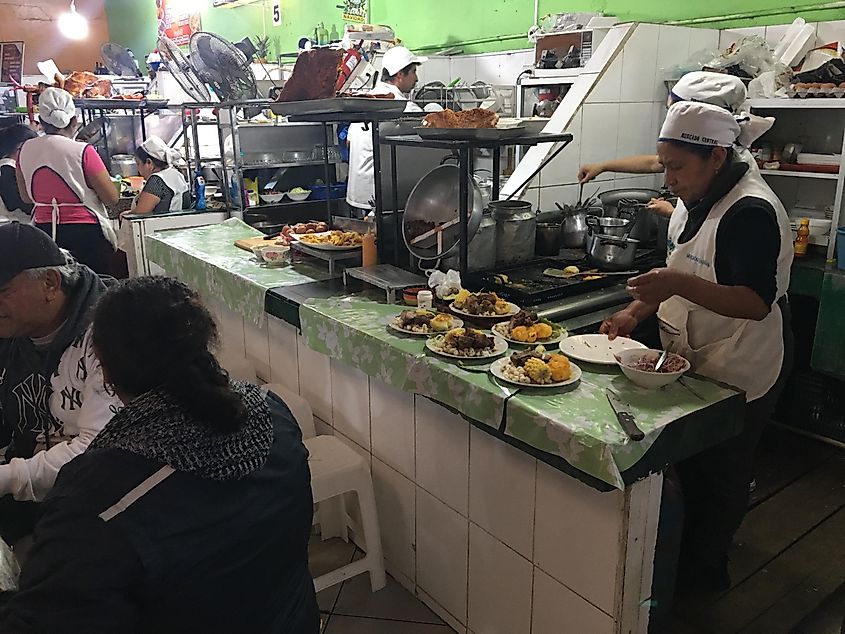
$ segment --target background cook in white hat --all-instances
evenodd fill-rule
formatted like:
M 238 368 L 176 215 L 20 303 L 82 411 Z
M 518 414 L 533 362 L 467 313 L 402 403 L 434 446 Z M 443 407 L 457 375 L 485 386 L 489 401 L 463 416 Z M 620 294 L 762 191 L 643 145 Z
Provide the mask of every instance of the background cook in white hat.
M 680 583 L 706 584 L 710 590 L 725 589 L 730 583 L 727 568 L 727 551 L 745 512 L 755 449 L 790 371 L 792 348 L 787 297 L 792 255 L 791 232 L 784 207 L 756 170 L 733 158 L 733 145 L 740 135 L 740 125 L 728 111 L 708 104 L 684 102 L 671 106 L 659 137 L 658 152 L 668 185 L 681 199 L 669 225 L 670 251 L 666 267 L 629 279 L 628 288 L 635 301 L 601 325 L 609 336 L 627 335 L 644 319 L 657 313 L 663 347 L 687 358 L 696 373 L 743 389 L 748 402 L 742 434 L 678 465 L 688 517 L 695 518 L 685 527 L 680 560 Z
M 708 103 L 735 113 L 740 113 L 747 98 L 747 91 L 743 81 L 732 75 L 703 71 L 689 72 L 681 78 L 673 88 L 668 99 L 668 106 L 684 101 Z M 601 163 L 582 165 L 578 173 L 578 180 L 582 183 L 588 182 L 605 172 L 630 173 L 659 173 L 664 170 L 657 155 L 641 155 L 617 159 Z M 748 119 L 747 125 L 743 125 L 741 142 L 744 147 L 750 147 L 751 143 L 768 130 L 774 124 L 774 118 L 765 118 L 744 114 Z M 649 208 L 656 213 L 668 217 L 675 208 L 667 202 L 654 200 Z M 748 150 L 741 150 L 738 155 L 740 159 L 746 161 L 752 169 L 757 169 L 756 163 Z
M 112 274 L 112 260 L 116 238 L 105 206 L 117 204 L 119 196 L 106 167 L 94 147 L 74 139 L 77 127 L 77 118 L 73 97 L 64 90 L 52 87 L 43 91 L 39 97 L 39 119 L 45 135 L 27 141 L 22 145 L 17 162 L 17 176 L 20 193 L 24 202 L 34 202 L 33 216 L 34 224 L 51 235 L 58 245 L 70 251 L 76 259 L 99 274 Z
M 347 202 L 351 207 L 361 210 L 368 211 L 373 208 L 374 188 L 372 132 L 369 128 L 365 129 L 363 124 L 351 124 L 348 131 L 349 155 L 349 174 L 347 186 Z M 381 80 L 370 93 L 375 94 L 391 93 L 396 99 L 409 100 L 410 94 L 418 83 L 417 67 L 428 61 L 427 57 L 415 56 L 407 47 L 397 46 L 388 50 L 383 56 Z M 420 108 L 408 100 L 405 112 L 421 112 Z

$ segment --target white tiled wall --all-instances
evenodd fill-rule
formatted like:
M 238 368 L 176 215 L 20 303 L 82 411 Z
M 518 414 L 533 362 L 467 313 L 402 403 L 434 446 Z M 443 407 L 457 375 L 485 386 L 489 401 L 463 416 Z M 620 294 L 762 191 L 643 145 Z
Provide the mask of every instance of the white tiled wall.
M 295 328 L 288 323 L 269 315 L 267 320 L 269 347 L 269 359 L 270 373 L 269 382 L 281 384 L 297 394 L 300 392 L 299 373 L 295 370 L 298 365 L 297 332 Z
M 468 515 L 469 426 L 461 417 L 421 396 L 416 396 L 416 481 L 422 487 L 465 517 Z

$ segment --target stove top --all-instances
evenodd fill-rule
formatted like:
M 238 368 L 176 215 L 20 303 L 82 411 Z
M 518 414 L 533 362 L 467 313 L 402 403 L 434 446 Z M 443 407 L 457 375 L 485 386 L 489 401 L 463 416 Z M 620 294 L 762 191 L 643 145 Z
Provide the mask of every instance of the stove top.
M 585 280 L 580 278 L 564 279 L 545 276 L 543 272 L 549 268 L 563 269 L 567 266 L 577 266 L 582 272 L 591 268 L 582 249 L 563 249 L 558 257 L 551 257 L 470 274 L 468 283 L 474 287 L 494 292 L 521 306 L 534 306 L 581 295 L 594 291 L 623 283 L 625 278 L 621 279 L 617 276 L 606 276 L 591 280 Z M 643 272 L 662 265 L 665 261 L 663 256 L 654 249 L 639 249 L 631 269 Z

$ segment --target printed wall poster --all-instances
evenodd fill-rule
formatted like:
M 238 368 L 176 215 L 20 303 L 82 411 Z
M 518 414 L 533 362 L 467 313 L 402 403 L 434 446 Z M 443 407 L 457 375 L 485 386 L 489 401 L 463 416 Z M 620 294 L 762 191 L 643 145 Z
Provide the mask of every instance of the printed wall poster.
M 354 23 L 367 23 L 367 18 L 368 0 L 345 0 L 343 18 L 345 22 Z
M 8 83 L 15 82 L 20 83 L 22 80 L 22 74 L 24 50 L 24 42 L 0 42 L 0 82 Z
M 192 35 L 201 30 L 201 13 L 196 11 L 192 12 L 180 7 L 180 2 L 172 0 L 156 0 L 159 36 L 163 35 L 167 37 L 180 47 L 187 46 Z

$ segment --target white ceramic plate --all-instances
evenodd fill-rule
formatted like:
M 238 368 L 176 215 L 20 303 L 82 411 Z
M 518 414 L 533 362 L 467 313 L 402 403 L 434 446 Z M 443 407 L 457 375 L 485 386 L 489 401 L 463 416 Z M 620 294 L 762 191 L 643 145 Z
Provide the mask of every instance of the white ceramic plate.
M 561 328 L 561 332 L 548 339 L 541 340 L 539 339 L 534 342 L 522 342 L 511 338 L 508 334 L 508 322 L 501 322 L 494 325 L 491 329 L 493 333 L 501 337 L 510 343 L 523 346 L 552 345 L 561 341 L 566 335 L 566 330 Z
M 625 350 L 634 349 L 647 349 L 647 346 L 628 338 L 619 337 L 611 342 L 606 335 L 600 334 L 570 336 L 559 343 L 559 347 L 562 352 L 569 357 L 579 361 L 601 365 L 618 365 L 614 355 Z
M 539 388 L 556 388 L 570 385 L 580 380 L 582 372 L 579 366 L 571 363 L 572 376 L 567 380 L 562 382 L 547 384 L 524 383 L 507 378 L 503 371 L 503 367 L 510 362 L 510 357 L 506 358 L 498 359 L 491 364 L 490 371 L 496 378 L 508 383 L 522 387 Z
M 388 322 L 388 327 L 398 332 L 409 335 L 414 336 L 427 337 L 436 334 L 442 334 L 440 333 L 423 333 L 406 330 L 397 325 L 394 321 L 398 316 L 396 317 L 392 317 Z M 451 316 L 452 321 L 451 329 L 460 328 L 464 326 L 464 321 L 454 316 Z
M 505 340 L 494 334 L 494 346 L 493 350 L 482 355 L 470 356 L 454 355 L 440 350 L 436 345 L 437 337 L 429 338 L 426 342 L 426 347 L 434 353 L 445 357 L 463 360 L 476 360 L 496 357 L 505 353 L 508 349 L 508 344 Z
M 454 302 L 449 305 L 450 310 L 463 316 L 483 319 L 502 319 L 511 317 L 517 314 L 521 309 L 515 304 L 508 302 L 509 312 L 503 315 L 477 315 L 462 310 L 455 307 Z

